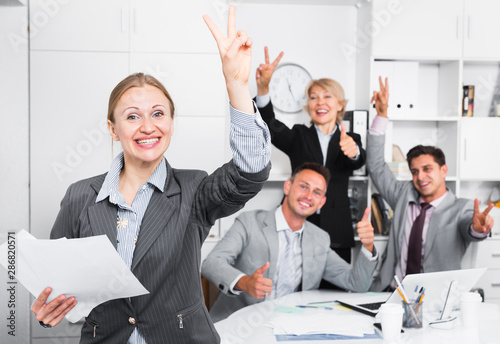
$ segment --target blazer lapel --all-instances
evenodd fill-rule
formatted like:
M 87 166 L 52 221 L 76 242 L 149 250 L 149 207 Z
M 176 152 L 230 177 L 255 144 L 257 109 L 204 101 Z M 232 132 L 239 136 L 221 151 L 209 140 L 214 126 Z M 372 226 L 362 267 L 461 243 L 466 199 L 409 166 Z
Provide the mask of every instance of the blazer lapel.
M 269 258 L 270 266 L 267 271 L 269 279 L 273 280 L 273 288 L 275 284 L 275 277 L 277 266 L 279 251 L 279 240 L 277 231 L 276 226 L 275 211 L 269 211 L 264 223 L 265 226 L 261 229 L 268 243 L 269 253 Z
M 313 267 L 315 263 L 314 258 L 315 242 L 311 236 L 310 238 L 311 232 L 307 227 L 307 220 L 304 224 L 304 229 L 302 235 L 302 290 L 309 290 L 311 287 L 310 283 L 316 280 L 316 278 L 313 278 L 312 274 L 315 270 L 314 269 L 304 268 L 305 267 Z
M 114 204 L 110 203 L 108 198 L 104 199 L 104 200 L 94 204 L 88 208 L 89 224 L 90 222 L 91 231 L 93 235 L 107 235 L 107 236 L 115 248 L 117 248 L 117 232 L 116 228 L 117 224 L 116 220 L 117 214 L 117 208 Z M 102 178 L 96 179 L 90 186 L 96 191 L 96 195 L 98 194 L 104 180 L 104 174 Z
M 167 178 L 163 194 L 155 189 L 149 203 L 142 222 L 137 244 L 135 249 L 131 268 L 132 272 L 161 233 L 168 227 L 167 225 L 172 218 L 174 213 L 178 211 L 178 206 L 169 198 L 171 197 L 180 194 L 180 187 L 173 177 L 173 170 L 167 162 Z M 171 227 L 171 231 L 177 228 Z
M 452 206 L 456 199 L 455 195 L 452 192 L 448 191 L 448 193 L 441 203 L 434 211 L 430 219 L 429 226 L 427 232 L 425 245 L 424 252 L 424 262 L 426 258 L 425 252 L 430 252 L 434 243 L 436 239 L 437 234 L 443 222 L 442 215 L 444 211 L 449 209 L 450 206 Z

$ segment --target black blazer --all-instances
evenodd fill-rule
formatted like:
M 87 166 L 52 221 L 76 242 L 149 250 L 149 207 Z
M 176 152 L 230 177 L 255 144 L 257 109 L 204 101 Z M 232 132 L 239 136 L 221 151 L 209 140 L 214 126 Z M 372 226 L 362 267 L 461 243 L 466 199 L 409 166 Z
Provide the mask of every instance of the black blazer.
M 201 246 L 216 219 L 229 215 L 237 211 L 260 190 L 269 173 L 270 163 L 263 171 L 254 174 L 241 172 L 231 161 L 208 176 L 204 171 L 172 169 L 167 162 L 167 177 L 163 193 L 155 189 L 144 216 L 133 258 L 131 269 L 134 274 L 150 293 L 135 297 L 108 301 L 95 307 L 86 318 L 82 330 L 80 343 L 126 343 L 136 325 L 149 344 L 179 343 L 219 343 L 220 339 L 213 325 L 205 305 L 200 280 L 200 264 Z M 106 175 L 101 175 L 80 181 L 70 186 L 61 204 L 61 209 L 51 232 L 51 239 L 64 237 L 77 238 L 106 234 L 116 248 L 117 233 L 116 226 L 117 207 L 107 199 L 94 203 Z
M 360 156 L 358 160 L 354 161 L 345 156 L 339 147 L 340 137 L 339 127 L 330 140 L 327 153 L 326 166 L 330 171 L 331 177 L 327 191 L 327 200 L 321 211 L 320 216 L 312 215 L 309 220 L 328 232 L 331 237 L 331 248 L 346 248 L 354 246 L 354 237 L 348 193 L 348 181 L 352 171 L 363 166 L 366 159 L 366 153 L 362 146 L 360 136 L 354 133 L 347 133 L 354 139 L 360 150 Z M 273 145 L 289 156 L 291 164 L 292 171 L 305 162 L 315 162 L 323 165 L 323 157 L 315 126 L 295 125 L 291 129 L 275 118 L 273 107 L 271 101 L 267 106 L 258 109 L 262 117 L 268 125 L 271 135 Z

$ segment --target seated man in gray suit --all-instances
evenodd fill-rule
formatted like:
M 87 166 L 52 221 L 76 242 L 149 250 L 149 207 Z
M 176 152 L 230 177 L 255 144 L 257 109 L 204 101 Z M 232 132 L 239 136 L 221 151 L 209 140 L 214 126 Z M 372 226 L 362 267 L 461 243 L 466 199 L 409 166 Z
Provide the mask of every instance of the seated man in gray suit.
M 401 280 L 406 274 L 460 269 L 462 258 L 470 242 L 485 239 L 493 225 L 493 220 L 488 214 L 493 205 L 489 206 L 484 212 L 480 212 L 478 200 L 457 199 L 455 195 L 446 188 L 445 178 L 448 170 L 444 154 L 439 148 L 419 145 L 411 149 L 407 155 L 407 161 L 414 181 L 398 181 L 384 161 L 385 128 L 388 122 L 387 114 L 388 94 L 387 78 L 384 86 L 380 77 L 380 91 L 374 93 L 373 100 L 378 113 L 369 131 L 367 146 L 367 168 L 377 189 L 393 210 L 393 217 L 387 247 L 382 256 L 380 273 L 376 276 L 370 289 L 376 291 L 391 289 L 396 283 L 392 280 L 396 274 Z
M 305 219 L 322 207 L 326 200 L 325 194 L 330 176 L 327 168 L 317 163 L 306 163 L 296 168 L 291 178 L 284 183 L 284 192 L 285 196 L 282 206 L 270 211 L 260 210 L 242 213 L 202 264 L 202 274 L 222 290 L 210 311 L 213 322 L 220 321 L 242 307 L 262 301 L 266 298 L 277 298 L 301 289 L 306 290 L 317 289 L 322 278 L 343 288 L 358 292 L 368 291 L 378 258 L 373 243 L 373 228 L 368 220 L 370 208 L 366 209 L 363 219 L 357 225 L 358 234 L 363 246 L 354 267 L 347 263 L 330 249 L 329 234 Z

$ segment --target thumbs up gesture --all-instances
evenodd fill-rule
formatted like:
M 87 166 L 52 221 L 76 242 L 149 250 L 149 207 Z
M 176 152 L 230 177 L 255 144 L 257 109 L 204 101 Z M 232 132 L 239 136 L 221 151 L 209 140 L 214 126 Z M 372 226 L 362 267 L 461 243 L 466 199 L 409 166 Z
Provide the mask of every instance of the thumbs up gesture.
M 273 282 L 270 279 L 263 277 L 264 274 L 268 269 L 271 263 L 267 262 L 263 266 L 259 268 L 250 276 L 242 276 L 235 286 L 235 289 L 242 290 L 249 294 L 251 296 L 255 298 L 264 298 L 272 293 L 272 286 Z
M 369 220 L 369 216 L 371 211 L 371 207 L 367 207 L 362 218 L 360 222 L 357 223 L 357 231 L 361 242 L 366 249 L 372 253 L 373 253 L 374 239 L 374 230 L 370 221 Z
M 340 147 L 341 149 L 344 154 L 345 155 L 350 158 L 355 158 L 358 153 L 358 150 L 357 145 L 353 138 L 346 133 L 345 124 L 341 124 Z

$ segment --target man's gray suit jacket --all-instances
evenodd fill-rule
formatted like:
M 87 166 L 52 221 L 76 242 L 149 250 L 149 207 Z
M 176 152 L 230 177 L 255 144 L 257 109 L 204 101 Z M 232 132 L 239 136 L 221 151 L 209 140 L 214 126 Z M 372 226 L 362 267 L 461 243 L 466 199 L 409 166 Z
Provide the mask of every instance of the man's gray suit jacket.
M 385 135 L 368 135 L 367 150 L 367 167 L 372 180 L 378 191 L 393 210 L 393 217 L 388 240 L 388 244 L 380 262 L 381 266 L 380 272 L 375 278 L 370 290 L 381 291 L 390 286 L 395 274 L 395 270 L 400 258 L 404 231 L 404 227 L 410 202 L 419 203 L 419 193 L 415 188 L 412 181 L 398 181 L 384 160 L 384 153 Z M 457 199 L 450 190 L 442 202 L 434 211 L 429 223 L 423 257 L 422 272 L 431 272 L 461 269 L 461 260 L 470 242 L 481 240 L 470 235 L 469 230 L 472 222 L 473 210 L 473 201 L 465 199 Z
M 205 307 L 200 278 L 200 256 L 201 246 L 216 219 L 236 212 L 260 190 L 269 173 L 270 164 L 262 172 L 254 174 L 241 172 L 231 161 L 208 176 L 205 171 L 172 169 L 167 163 L 167 177 L 163 193 L 155 189 L 144 216 L 133 258 L 131 270 L 149 292 L 149 294 L 123 299 L 112 300 L 95 307 L 85 320 L 81 334 L 81 343 L 126 343 L 136 325 L 148 344 L 181 343 L 219 343 L 220 339 Z M 117 237 L 117 206 L 109 202 L 108 198 L 100 202 L 95 201 L 105 177 L 101 175 L 71 185 L 61 203 L 61 208 L 51 233 L 51 238 L 79 238 L 106 234 L 116 249 Z M 135 323 L 129 319 L 135 318 Z
M 237 296 L 229 291 L 230 285 L 236 277 L 242 273 L 252 275 L 255 271 L 269 261 L 270 265 L 269 269 L 264 273 L 264 277 L 271 279 L 274 287 L 275 282 L 279 247 L 278 233 L 276 229 L 275 210 L 270 211 L 258 210 L 240 214 L 232 226 L 202 264 L 202 274 L 222 291 L 211 309 L 210 314 L 214 322 L 222 320 L 240 308 L 265 300 L 254 298 L 244 292 Z M 317 289 L 322 278 L 343 288 L 354 291 L 361 292 L 368 290 L 377 262 L 368 260 L 364 254 L 360 253 L 354 267 L 347 263 L 330 249 L 330 239 L 328 233 L 313 224 L 305 221 L 302 240 L 302 255 L 303 263 L 302 290 L 308 290 Z

